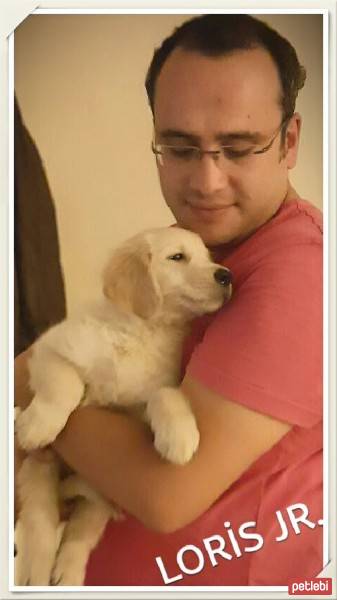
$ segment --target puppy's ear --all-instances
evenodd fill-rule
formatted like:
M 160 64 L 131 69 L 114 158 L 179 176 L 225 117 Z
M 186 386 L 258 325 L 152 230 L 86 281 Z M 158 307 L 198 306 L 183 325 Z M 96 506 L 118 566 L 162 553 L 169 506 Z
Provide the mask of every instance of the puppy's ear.
M 149 247 L 143 239 L 141 244 L 130 243 L 124 246 L 113 255 L 106 268 L 103 276 L 104 286 L 104 295 L 123 311 L 132 312 L 144 319 L 149 319 L 160 305 L 162 300 L 159 286 L 153 275 L 151 268 L 151 252 Z

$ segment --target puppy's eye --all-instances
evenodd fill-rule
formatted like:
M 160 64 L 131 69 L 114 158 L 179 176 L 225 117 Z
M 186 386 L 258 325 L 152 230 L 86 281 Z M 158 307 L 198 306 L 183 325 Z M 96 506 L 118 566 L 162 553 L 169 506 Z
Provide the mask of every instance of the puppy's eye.
M 184 260 L 186 258 L 184 254 L 180 253 L 175 253 L 177 254 L 172 255 L 166 258 L 170 259 L 168 260 L 180 261 Z

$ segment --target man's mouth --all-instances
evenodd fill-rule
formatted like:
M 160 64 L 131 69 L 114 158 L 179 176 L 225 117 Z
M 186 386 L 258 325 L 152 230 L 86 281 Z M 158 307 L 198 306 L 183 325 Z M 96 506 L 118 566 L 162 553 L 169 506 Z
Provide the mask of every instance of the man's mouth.
M 190 200 L 186 199 L 186 204 L 192 208 L 197 209 L 211 211 L 221 210 L 232 207 L 235 203 L 234 201 L 218 202 L 210 200 L 198 201 Z
M 218 205 L 208 205 L 196 204 L 187 202 L 189 209 L 194 213 L 201 216 L 209 217 L 216 216 L 222 212 L 225 212 L 234 206 L 234 204 Z

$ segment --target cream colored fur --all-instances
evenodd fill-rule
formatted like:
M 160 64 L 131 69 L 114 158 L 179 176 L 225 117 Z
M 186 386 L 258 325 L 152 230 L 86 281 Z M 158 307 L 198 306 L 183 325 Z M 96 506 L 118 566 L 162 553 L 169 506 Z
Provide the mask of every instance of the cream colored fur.
M 213 263 L 207 250 L 197 234 L 177 228 L 164 228 L 139 234 L 127 242 L 111 256 L 104 273 L 104 296 L 101 301 L 75 317 L 67 319 L 49 330 L 36 342 L 29 366 L 31 388 L 35 395 L 29 407 L 16 416 L 16 433 L 20 445 L 29 452 L 52 443 L 65 425 L 71 413 L 81 404 L 94 404 L 109 407 L 143 407 L 143 415 L 153 430 L 155 448 L 167 460 L 181 464 L 189 461 L 198 447 L 199 433 L 188 403 L 178 388 L 182 342 L 193 317 L 217 310 L 230 295 L 230 285 L 219 285 L 213 275 L 220 266 Z M 19 475 L 19 489 L 21 508 L 17 529 L 16 585 L 48 585 L 52 579 L 58 585 L 83 585 L 88 556 L 99 540 L 108 520 L 121 514 L 75 474 L 60 484 L 58 459 L 50 451 L 44 462 L 30 453 L 24 462 Z M 64 531 L 60 547 L 60 522 L 58 504 L 61 495 L 67 498 L 81 496 Z

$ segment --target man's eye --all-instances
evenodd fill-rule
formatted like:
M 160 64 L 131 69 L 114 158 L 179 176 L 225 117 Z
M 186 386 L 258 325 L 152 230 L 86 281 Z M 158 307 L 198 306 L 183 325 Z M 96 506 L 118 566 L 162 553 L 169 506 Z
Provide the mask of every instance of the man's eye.
M 226 158 L 233 160 L 241 158 L 247 156 L 252 152 L 252 147 L 239 149 L 233 148 L 229 148 L 223 147 L 223 152 Z
M 166 149 L 168 153 L 171 158 L 176 158 L 184 160 L 192 159 L 195 155 L 195 150 L 194 148 L 186 147 L 171 147 Z
M 181 261 L 185 259 L 185 255 L 181 253 L 177 253 L 168 257 L 169 260 L 177 261 Z

